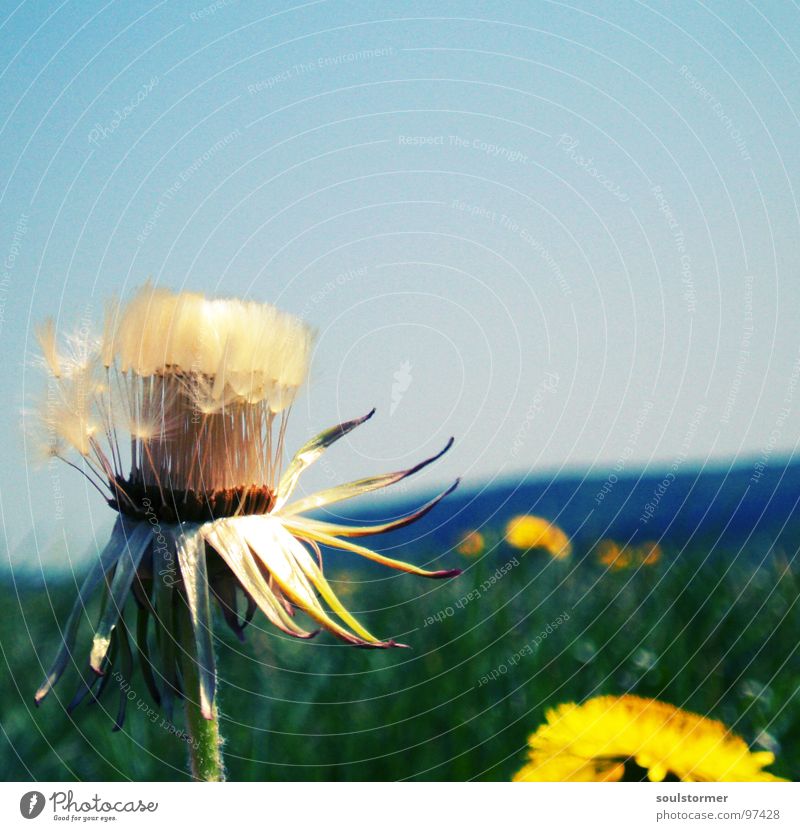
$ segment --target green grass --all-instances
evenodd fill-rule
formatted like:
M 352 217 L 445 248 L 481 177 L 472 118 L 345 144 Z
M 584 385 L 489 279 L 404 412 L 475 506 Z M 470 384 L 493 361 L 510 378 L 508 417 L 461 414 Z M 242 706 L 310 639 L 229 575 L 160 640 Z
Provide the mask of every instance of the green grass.
M 522 763 L 526 737 L 542 721 L 545 708 L 563 701 L 628 692 L 655 697 L 722 720 L 752 744 L 776 751 L 773 773 L 800 780 L 800 680 L 798 578 L 783 558 L 753 550 L 730 560 L 717 553 L 712 562 L 700 551 L 669 552 L 657 566 L 610 573 L 588 559 L 557 563 L 538 551 L 524 555 L 499 547 L 477 560 L 457 579 L 440 583 L 373 570 L 356 573 L 359 581 L 343 599 L 375 633 L 411 644 L 411 650 L 361 650 L 341 645 L 324 633 L 312 642 L 295 642 L 275 633 L 258 614 L 242 645 L 219 626 L 220 707 L 229 778 L 236 780 L 507 780 Z M 20 588 L 5 580 L 0 618 L 0 644 L 5 665 L 0 679 L 2 768 L 7 779 L 157 780 L 186 778 L 186 749 L 177 733 L 183 726 L 180 712 L 172 730 L 162 725 L 137 671 L 130 686 L 134 693 L 123 732 L 112 733 L 118 694 L 110 685 L 100 705 L 82 705 L 71 718 L 63 711 L 77 684 L 77 671 L 67 675 L 40 708 L 33 707 L 33 693 L 58 643 L 58 622 L 63 623 L 75 592 L 74 584 L 51 582 L 47 588 Z M 519 563 L 488 588 L 484 581 L 515 555 Z M 328 574 L 337 579 L 335 554 L 327 557 Z M 550 631 L 536 649 L 527 648 L 550 624 Z M 88 657 L 89 626 L 80 635 Z

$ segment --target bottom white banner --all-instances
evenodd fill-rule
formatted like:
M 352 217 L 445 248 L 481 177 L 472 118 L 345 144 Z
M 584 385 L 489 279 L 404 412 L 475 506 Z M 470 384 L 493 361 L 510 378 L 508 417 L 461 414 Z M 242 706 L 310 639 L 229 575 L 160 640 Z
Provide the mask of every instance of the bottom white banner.
M 537 783 L 533 784 L 487 783 L 229 783 L 222 784 L 128 783 L 0 783 L 1 803 L 0 826 L 4 829 L 60 824 L 111 823 L 120 828 L 173 828 L 179 831 L 237 825 L 273 829 L 287 824 L 304 829 L 317 822 L 326 831 L 370 831 L 409 827 L 428 831 L 436 823 L 473 828 L 555 828 L 630 829 L 699 827 L 767 829 L 800 829 L 800 783 L 628 784 Z

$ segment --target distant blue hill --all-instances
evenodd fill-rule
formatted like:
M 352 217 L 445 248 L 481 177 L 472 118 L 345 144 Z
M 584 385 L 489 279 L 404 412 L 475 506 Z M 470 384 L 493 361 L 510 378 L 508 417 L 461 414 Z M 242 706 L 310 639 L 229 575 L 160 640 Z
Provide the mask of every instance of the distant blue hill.
M 626 473 L 615 479 L 597 475 L 584 477 L 575 472 L 487 484 L 465 482 L 417 523 L 382 536 L 356 540 L 390 555 L 420 563 L 431 558 L 431 567 L 453 566 L 464 559 L 452 550 L 466 531 L 479 528 L 501 538 L 506 522 L 515 515 L 529 513 L 554 521 L 572 538 L 575 558 L 586 555 L 601 538 L 636 544 L 653 539 L 675 552 L 684 548 L 695 553 L 751 556 L 760 559 L 772 545 L 779 544 L 789 559 L 800 550 L 800 462 L 773 460 L 762 470 L 754 462 L 738 464 L 727 469 L 688 470 L 688 463 L 671 477 L 668 465 L 662 473 Z M 55 573 L 62 571 L 73 579 L 72 570 L 96 556 L 96 544 L 72 545 L 67 559 L 62 535 L 50 541 L 51 551 L 45 551 L 30 532 L 16 553 L 14 570 L 18 579 L 41 580 L 40 559 Z M 425 502 L 431 495 L 392 499 L 390 487 L 382 498 L 376 494 L 336 506 L 341 512 L 320 517 L 381 522 L 408 514 Z M 326 561 L 354 567 L 369 567 L 362 558 L 340 552 Z M 0 567 L 0 577 L 9 573 L 5 556 Z
M 576 473 L 547 477 L 532 477 L 516 483 L 506 482 L 480 489 L 465 483 L 426 516 L 413 525 L 370 540 L 371 545 L 379 541 L 382 550 L 398 549 L 410 543 L 447 552 L 465 531 L 486 526 L 499 534 L 510 517 L 527 512 L 555 521 L 572 539 L 578 555 L 590 549 L 595 542 L 606 537 L 621 541 L 659 540 L 673 547 L 737 550 L 756 547 L 762 551 L 779 541 L 790 557 L 800 542 L 800 462 L 774 462 L 761 468 L 746 462 L 726 469 L 689 470 L 681 469 L 673 473 L 668 465 L 662 473 L 627 473 L 615 479 L 601 476 L 583 477 Z M 381 511 L 363 509 L 347 514 L 349 518 L 384 520 L 410 512 L 422 502 L 406 500 L 383 504 Z

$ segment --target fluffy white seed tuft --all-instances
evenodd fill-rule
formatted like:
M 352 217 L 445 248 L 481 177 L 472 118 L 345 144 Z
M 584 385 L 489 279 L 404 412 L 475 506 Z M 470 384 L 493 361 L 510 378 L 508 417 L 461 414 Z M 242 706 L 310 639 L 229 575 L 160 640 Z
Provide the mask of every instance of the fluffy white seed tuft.
M 268 402 L 274 413 L 288 406 L 307 377 L 313 338 L 310 328 L 301 320 L 270 305 L 231 299 L 209 299 L 197 293 L 175 293 L 146 284 L 118 314 L 116 327 L 107 326 L 102 353 L 118 357 L 120 370 L 143 377 L 166 374 L 213 379 L 204 388 L 203 409 L 220 409 L 234 402 L 249 403 Z M 109 347 L 107 342 L 111 337 L 114 344 Z
M 118 481 L 183 491 L 224 490 L 240 487 L 272 485 L 280 470 L 286 415 L 307 374 L 312 345 L 312 332 L 304 322 L 267 304 L 225 299 L 209 299 L 197 293 L 176 293 L 147 284 L 126 304 L 107 303 L 101 338 L 93 337 L 86 326 L 59 342 L 51 319 L 36 330 L 49 383 L 37 409 L 41 444 L 50 455 L 61 455 L 68 448 L 84 457 L 99 481 L 107 483 L 115 497 Z
M 49 318 L 36 328 L 35 333 L 48 371 L 56 378 L 61 377 L 62 369 L 61 356 L 59 355 L 54 321 Z

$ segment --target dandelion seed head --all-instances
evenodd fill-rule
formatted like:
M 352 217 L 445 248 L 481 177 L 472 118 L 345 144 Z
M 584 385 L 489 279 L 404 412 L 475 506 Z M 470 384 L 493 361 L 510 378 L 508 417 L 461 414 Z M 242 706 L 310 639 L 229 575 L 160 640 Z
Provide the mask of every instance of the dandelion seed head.
M 113 300 L 106 305 L 101 335 L 97 336 L 86 321 L 72 333 L 58 338 L 53 320 L 48 320 L 36 331 L 42 354 L 38 361 L 48 377 L 48 395 L 38 408 L 39 440 L 48 446 L 57 437 L 60 451 L 70 449 L 88 460 L 97 485 L 110 491 L 109 501 L 121 510 L 140 515 L 143 500 L 157 494 L 166 516 L 174 515 L 167 492 L 171 489 L 187 494 L 184 504 L 234 506 L 243 499 L 246 504 L 270 504 L 280 470 L 286 416 L 307 376 L 314 333 L 303 321 L 268 304 L 232 299 L 210 299 L 196 292 L 178 293 L 146 283 L 126 303 Z

